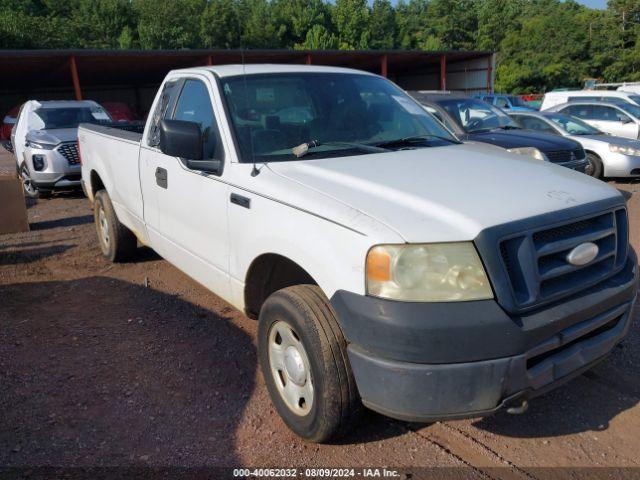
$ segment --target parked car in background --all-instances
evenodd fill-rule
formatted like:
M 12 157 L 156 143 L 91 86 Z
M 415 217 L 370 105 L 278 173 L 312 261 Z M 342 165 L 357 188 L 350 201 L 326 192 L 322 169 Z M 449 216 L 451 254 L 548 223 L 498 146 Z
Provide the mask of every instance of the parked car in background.
M 582 172 L 588 167 L 588 162 L 584 151 L 580 144 L 572 140 L 541 132 L 534 132 L 523 129 L 506 114 L 501 110 L 479 99 L 450 95 L 435 95 L 418 92 L 409 92 L 427 111 L 431 113 L 460 138 L 467 141 L 474 141 L 492 144 L 506 149 L 512 152 L 531 156 L 542 161 L 549 161 Z
M 170 72 L 161 85 L 142 136 L 97 125 L 80 125 L 78 136 L 83 156 L 82 179 L 93 205 L 98 243 L 105 257 L 115 262 L 135 256 L 137 239 L 235 307 L 257 319 L 258 358 L 269 395 L 277 411 L 292 430 L 309 441 L 323 442 L 352 429 L 362 404 L 391 417 L 412 421 L 484 416 L 505 408 L 514 413 L 525 411 L 529 399 L 568 381 L 604 358 L 628 333 L 637 288 L 638 266 L 629 241 L 625 198 L 610 185 L 548 163 L 513 155 L 489 145 L 463 143 L 394 84 L 368 72 L 323 66 L 250 64 L 191 68 Z M 574 146 L 574 141 L 551 135 L 559 143 Z
M 534 110 L 529 104 L 519 97 L 515 95 L 497 94 L 479 94 L 474 97 L 493 105 L 503 110 L 514 111 L 530 111 Z
M 41 101 L 29 100 L 22 106 L 12 135 L 12 140 L 18 173 L 22 181 L 25 194 L 30 197 L 36 197 L 59 188 L 80 187 L 80 160 L 77 143 L 77 128 L 80 123 L 109 124 L 113 123 L 111 117 L 100 105 L 92 101 Z
M 546 110 L 558 105 L 571 102 L 598 101 L 613 103 L 629 103 L 635 105 L 640 105 L 640 94 L 630 92 L 607 90 L 570 90 L 566 91 L 554 91 L 545 93 L 540 109 Z
M 579 142 L 585 150 L 590 164 L 586 172 L 597 178 L 606 177 L 640 177 L 640 141 L 611 135 L 602 132 L 578 118 L 550 111 L 542 112 L 513 112 L 508 115 L 524 128 L 537 131 L 565 136 Z
M 7 112 L 3 119 L 2 124 L 0 128 L 0 140 L 9 140 L 11 137 L 11 133 L 12 129 L 16 122 L 20 106 L 18 105 L 13 108 Z
M 100 105 L 107 111 L 114 122 L 123 122 L 130 123 L 134 122 L 138 120 L 137 116 L 129 105 L 123 102 L 101 102 Z
M 612 135 L 634 139 L 638 139 L 640 131 L 640 107 L 626 103 L 619 103 L 599 102 L 579 101 L 557 105 L 547 110 L 549 111 L 563 113 L 580 119 L 599 130 Z

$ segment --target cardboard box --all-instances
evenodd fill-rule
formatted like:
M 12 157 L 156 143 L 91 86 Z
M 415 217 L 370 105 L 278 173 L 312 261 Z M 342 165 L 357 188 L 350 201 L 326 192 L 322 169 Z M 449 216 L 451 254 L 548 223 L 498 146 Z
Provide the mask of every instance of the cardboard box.
M 23 192 L 21 183 L 18 179 L 7 176 L 0 176 L 0 234 L 16 233 L 29 231 L 29 227 L 27 213 L 25 198 Z

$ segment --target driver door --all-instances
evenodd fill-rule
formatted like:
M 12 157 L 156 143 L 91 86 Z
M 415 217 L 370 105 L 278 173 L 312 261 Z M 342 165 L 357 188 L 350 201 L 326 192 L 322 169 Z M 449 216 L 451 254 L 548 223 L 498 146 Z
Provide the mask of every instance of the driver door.
M 155 203 L 156 210 L 153 220 L 155 224 L 154 247 L 165 258 L 199 282 L 223 297 L 228 298 L 229 288 L 229 253 L 227 209 L 229 202 L 229 187 L 223 180 L 223 173 L 217 175 L 189 169 L 186 165 L 186 160 L 166 155 L 157 148 L 146 152 L 144 173 L 149 196 L 145 195 L 145 201 L 151 197 Z M 203 138 L 203 159 L 218 159 L 224 161 L 225 155 L 218 127 L 217 117 L 212 102 L 213 95 L 212 86 L 205 78 L 183 78 L 176 87 L 175 99 L 165 112 L 164 118 L 194 122 L 199 124 Z

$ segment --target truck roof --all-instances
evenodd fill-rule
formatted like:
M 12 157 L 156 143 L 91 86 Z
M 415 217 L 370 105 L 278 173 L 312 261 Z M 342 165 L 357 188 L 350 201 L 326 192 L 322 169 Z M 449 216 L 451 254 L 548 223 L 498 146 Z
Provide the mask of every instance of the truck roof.
M 220 65 L 197 67 L 172 71 L 172 73 L 192 72 L 206 70 L 214 73 L 220 77 L 225 77 L 236 76 L 246 74 L 248 75 L 274 73 L 295 73 L 306 72 L 329 73 L 343 73 L 375 75 L 371 73 L 354 69 L 338 67 L 300 64 L 231 64 L 229 65 Z

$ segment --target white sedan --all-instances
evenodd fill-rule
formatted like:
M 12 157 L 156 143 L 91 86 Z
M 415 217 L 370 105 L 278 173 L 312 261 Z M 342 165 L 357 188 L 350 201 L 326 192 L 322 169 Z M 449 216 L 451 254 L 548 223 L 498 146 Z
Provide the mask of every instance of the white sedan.
M 640 177 L 640 141 L 611 135 L 603 132 L 577 118 L 552 111 L 543 111 L 541 112 L 512 112 L 508 115 L 524 128 L 566 136 L 579 142 L 585 150 L 590 164 L 587 173 L 597 178 L 606 177 Z

